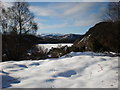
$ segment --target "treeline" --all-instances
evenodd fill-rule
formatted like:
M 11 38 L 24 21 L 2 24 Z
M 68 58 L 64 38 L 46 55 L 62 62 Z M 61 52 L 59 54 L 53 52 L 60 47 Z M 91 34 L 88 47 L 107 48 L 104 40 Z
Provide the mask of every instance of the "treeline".
M 49 43 L 53 44 L 62 43 L 72 43 L 76 40 L 63 39 L 62 40 L 58 39 L 54 39 L 50 38 L 46 39 L 41 39 L 40 37 L 39 42 L 40 43 L 44 44 Z
M 83 35 L 75 34 L 66 34 L 62 35 L 58 36 L 60 35 L 56 36 L 58 35 L 48 35 L 44 36 L 38 35 L 39 41 L 39 43 L 54 43 L 52 44 L 57 43 L 74 43 L 75 40 L 80 38 L 84 36 Z

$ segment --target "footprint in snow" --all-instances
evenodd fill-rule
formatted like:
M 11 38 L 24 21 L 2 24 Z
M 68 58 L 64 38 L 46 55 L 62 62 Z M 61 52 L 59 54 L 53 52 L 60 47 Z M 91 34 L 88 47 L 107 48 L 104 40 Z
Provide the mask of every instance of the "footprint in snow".
M 25 65 L 19 64 L 13 64 L 6 67 L 7 68 L 20 68 L 18 67 L 23 68 L 29 68 Z
M 25 68 L 29 68 L 25 65 L 24 65 L 20 64 L 22 65 L 16 64 L 17 65 L 20 67 Z
M 11 83 L 12 84 L 20 83 L 20 81 L 16 78 L 6 75 L 0 75 L 1 78 L 2 76 L 2 82 L 1 80 L 2 84 L 2 89 L 8 88 L 11 87 Z
M 101 61 L 108 61 L 106 59 L 102 58 L 101 57 Z
M 54 79 L 47 79 L 46 82 L 54 82 L 56 80 Z
M 76 74 L 75 70 L 68 70 L 70 71 L 62 72 L 52 77 L 71 77 L 72 75 L 76 75 L 77 73 Z
M 0 70 L 0 73 L 6 74 L 10 74 L 9 73 L 2 70 L 1 72 Z
M 28 66 L 37 66 L 41 64 L 38 63 L 33 63 Z

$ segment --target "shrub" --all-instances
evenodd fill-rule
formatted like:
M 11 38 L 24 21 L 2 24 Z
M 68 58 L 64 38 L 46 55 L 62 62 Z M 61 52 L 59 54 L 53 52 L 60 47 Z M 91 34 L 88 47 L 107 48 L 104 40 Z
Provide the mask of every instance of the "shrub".
M 26 53 L 25 58 L 26 59 L 30 60 L 28 59 L 32 60 L 35 60 L 44 59 L 48 58 L 48 54 L 46 53 L 48 53 L 48 49 L 47 49 L 42 46 L 33 45 L 35 46 L 30 50 L 28 51 L 30 52 Z
M 48 52 L 50 53 L 48 53 L 50 57 L 48 58 L 57 58 L 62 56 L 70 52 L 69 47 L 67 46 L 63 46 L 60 48 L 53 48 Z
M 2 59 L 3 61 L 16 60 L 16 61 L 26 59 L 25 56 L 28 51 L 31 50 L 36 43 L 34 38 L 32 39 L 31 35 L 22 35 L 21 41 L 19 37 L 21 36 L 17 35 L 12 34 L 14 35 L 10 34 L 9 34 L 7 35 L 2 35 Z

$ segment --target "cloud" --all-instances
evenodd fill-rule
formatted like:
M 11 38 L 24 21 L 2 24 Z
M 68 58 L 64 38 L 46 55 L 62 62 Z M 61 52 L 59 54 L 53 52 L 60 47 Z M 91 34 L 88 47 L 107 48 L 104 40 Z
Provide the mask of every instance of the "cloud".
M 40 29 L 45 29 L 58 28 L 69 27 L 74 26 L 78 27 L 83 26 L 90 26 L 100 21 L 99 17 L 101 17 L 102 10 L 101 9 L 105 10 L 103 9 L 106 9 L 101 6 L 100 7 L 99 12 L 98 10 L 95 14 L 95 12 L 90 12 L 90 10 L 92 10 L 96 3 L 94 2 L 80 2 L 74 3 L 76 2 L 72 3 L 65 2 L 63 3 L 50 3 L 46 6 L 30 6 L 30 10 L 36 14 L 36 15 L 40 17 L 43 16 L 48 17 L 53 19 L 52 21 L 56 20 L 57 21 L 62 20 L 63 22 L 58 24 L 58 23 L 51 24 L 53 25 L 47 23 L 47 21 L 44 21 L 48 24 L 43 23 L 45 24 L 38 24 L 40 25 Z M 82 0 L 84 1 L 86 0 Z
M 48 8 L 36 6 L 30 6 L 29 9 L 38 16 L 51 16 L 54 12 L 55 11 L 51 10 Z
M 79 19 L 75 21 L 74 25 L 77 26 L 88 26 L 92 25 L 92 26 L 102 20 L 100 19 L 102 18 L 98 18 L 102 15 L 99 13 L 95 14 L 91 14 L 90 16 L 83 19 L 82 17 Z
M 46 22 L 48 20 L 44 19 L 43 19 L 36 17 L 35 16 L 34 21 L 39 22 Z
M 67 23 L 59 24 L 49 25 L 45 25 L 40 23 L 37 25 L 41 26 L 38 28 L 43 29 L 48 29 L 59 28 L 63 28 L 67 26 L 68 24 Z
M 67 16 L 66 15 L 68 16 L 69 15 L 74 15 L 86 12 L 86 10 L 87 10 L 94 4 L 92 3 L 76 3 L 75 5 L 74 3 L 74 7 L 72 4 L 72 8 L 70 5 L 69 9 L 65 10 L 63 15 Z
M 79 14 L 77 13 L 85 11 L 88 9 L 90 8 L 88 7 L 90 7 L 94 4 L 92 3 L 78 3 L 80 2 L 77 3 L 73 2 L 75 3 L 66 2 L 64 3 L 57 3 L 51 4 L 45 7 L 46 6 L 30 6 L 29 9 L 37 15 L 40 16 L 50 16 L 48 17 L 53 16 L 59 17 L 62 16 L 67 16 L 75 14 Z
M 12 2 L 1 2 L 0 0 L 0 5 L 5 8 L 11 7 L 13 4 Z

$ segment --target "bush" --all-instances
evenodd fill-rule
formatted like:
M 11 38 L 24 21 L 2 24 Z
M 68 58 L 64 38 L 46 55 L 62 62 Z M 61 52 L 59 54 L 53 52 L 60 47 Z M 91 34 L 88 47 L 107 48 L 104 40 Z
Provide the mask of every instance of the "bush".
M 44 48 L 43 46 L 39 46 L 35 45 L 34 48 L 27 53 L 27 59 L 37 60 L 41 59 L 45 59 L 48 58 L 48 49 Z
M 79 48 L 78 47 L 70 46 L 72 47 L 68 47 L 68 53 L 71 52 L 79 52 Z
M 36 43 L 34 38 L 32 37 L 30 36 L 32 35 L 23 35 L 20 37 L 19 35 L 15 34 L 8 34 L 6 35 L 2 35 L 2 59 L 3 61 L 16 60 L 16 61 L 26 59 L 25 56 L 28 51 L 31 50 Z
M 69 47 L 67 46 L 63 46 L 60 48 L 61 47 L 57 48 L 53 48 L 49 51 L 48 55 L 49 53 L 49 58 L 57 58 L 62 56 L 70 52 Z

